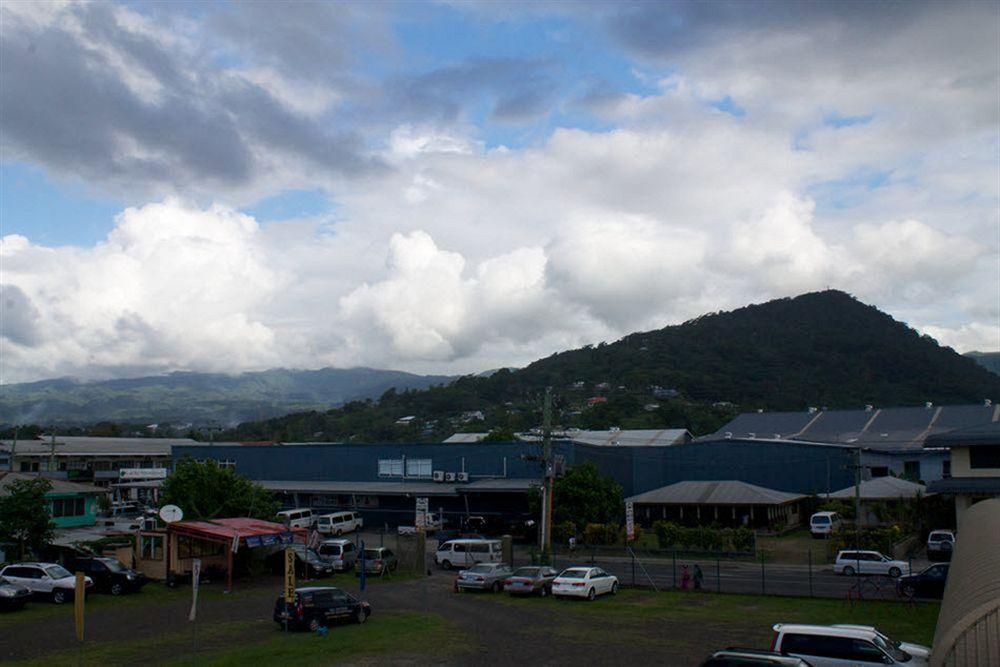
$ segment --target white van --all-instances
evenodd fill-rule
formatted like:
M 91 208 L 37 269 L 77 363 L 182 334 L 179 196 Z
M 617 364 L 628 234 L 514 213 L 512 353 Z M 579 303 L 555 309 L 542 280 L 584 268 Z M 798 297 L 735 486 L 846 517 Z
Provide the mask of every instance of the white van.
M 283 524 L 290 529 L 307 529 L 311 528 L 314 522 L 313 514 L 311 509 L 303 508 L 294 509 L 278 512 L 276 516 L 276 521 Z
M 315 523 L 316 529 L 320 534 L 328 534 L 339 535 L 361 529 L 363 525 L 363 520 L 359 514 L 352 512 L 337 512 L 318 516 Z
M 826 511 L 822 511 L 813 514 L 810 519 L 810 531 L 813 538 L 821 538 L 828 537 L 831 533 L 839 532 L 842 528 L 842 521 L 840 517 L 836 512 Z
M 478 563 L 497 563 L 502 561 L 502 546 L 500 540 L 470 539 L 458 539 L 448 541 L 439 546 L 435 554 L 435 562 L 446 571 L 455 567 L 463 568 L 469 567 Z

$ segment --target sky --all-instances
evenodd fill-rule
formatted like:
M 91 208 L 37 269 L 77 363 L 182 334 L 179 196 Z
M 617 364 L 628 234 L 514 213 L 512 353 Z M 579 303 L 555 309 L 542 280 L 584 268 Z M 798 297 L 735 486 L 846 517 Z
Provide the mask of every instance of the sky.
M 339 3 L 5 2 L 0 12 L 0 384 L 56 377 L 98 379 L 170 372 L 368 366 L 434 373 L 467 373 L 525 363 L 567 349 L 685 321 L 702 314 L 827 288 L 845 290 L 959 351 L 1000 351 L 1000 4 L 988 2 Z

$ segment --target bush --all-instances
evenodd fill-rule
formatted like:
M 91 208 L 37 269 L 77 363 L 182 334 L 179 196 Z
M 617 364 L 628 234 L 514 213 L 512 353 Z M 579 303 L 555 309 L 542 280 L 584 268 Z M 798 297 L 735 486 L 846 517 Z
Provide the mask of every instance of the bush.
M 661 549 L 670 549 L 683 548 L 704 551 L 725 551 L 746 552 L 753 551 L 755 540 L 753 531 L 747 527 L 731 528 L 721 528 L 717 526 L 702 526 L 689 528 L 683 527 L 674 522 L 661 520 L 654 523 L 653 528 Z
M 661 549 L 668 549 L 674 547 L 679 543 L 683 529 L 676 523 L 669 521 L 660 520 L 653 523 L 653 529 L 657 537 Z
M 614 544 L 619 540 L 620 527 L 616 524 L 603 524 L 591 523 L 585 527 L 582 542 L 589 545 L 609 545 Z
M 733 532 L 732 542 L 735 551 L 742 552 L 748 552 L 753 551 L 755 544 L 755 535 L 752 530 L 745 526 L 741 526 Z
M 568 543 L 570 538 L 576 536 L 576 526 L 574 522 L 570 521 L 566 521 L 553 526 L 553 539 L 555 543 Z

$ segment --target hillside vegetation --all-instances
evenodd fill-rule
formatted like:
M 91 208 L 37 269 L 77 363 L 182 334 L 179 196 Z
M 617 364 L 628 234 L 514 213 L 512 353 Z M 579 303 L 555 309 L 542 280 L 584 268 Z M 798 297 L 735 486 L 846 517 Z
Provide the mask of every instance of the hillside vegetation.
M 744 307 L 735 311 L 709 314 L 676 326 L 628 336 L 616 342 L 558 353 L 519 370 L 501 370 L 487 377 L 463 377 L 448 385 L 421 391 L 388 391 L 376 401 L 356 401 L 326 412 L 315 411 L 244 424 L 220 436 L 237 440 L 336 441 L 433 441 L 458 430 L 508 433 L 539 426 L 544 387 L 554 387 L 556 423 L 562 426 L 586 428 L 648 428 L 685 427 L 697 434 L 712 432 L 738 412 L 752 409 L 797 410 L 809 407 L 854 408 L 869 404 L 880 406 L 974 403 L 987 398 L 1000 399 L 1000 376 L 845 293 L 831 290 Z

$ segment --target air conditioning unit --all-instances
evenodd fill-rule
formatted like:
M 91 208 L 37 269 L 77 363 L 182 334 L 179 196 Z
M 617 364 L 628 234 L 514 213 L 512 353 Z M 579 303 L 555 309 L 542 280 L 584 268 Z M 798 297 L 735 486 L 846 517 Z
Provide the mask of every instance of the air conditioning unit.
M 450 482 L 454 482 L 456 479 L 456 473 L 452 472 L 449 472 L 445 473 L 445 481 Z
M 445 479 L 445 472 L 443 471 L 437 470 L 433 472 L 433 482 L 443 482 Z
M 458 482 L 469 482 L 469 472 L 459 472 L 455 475 Z

